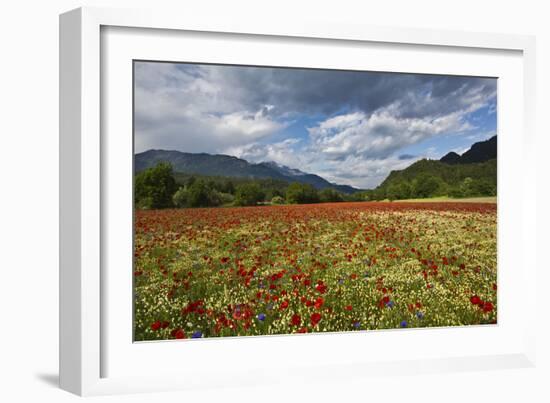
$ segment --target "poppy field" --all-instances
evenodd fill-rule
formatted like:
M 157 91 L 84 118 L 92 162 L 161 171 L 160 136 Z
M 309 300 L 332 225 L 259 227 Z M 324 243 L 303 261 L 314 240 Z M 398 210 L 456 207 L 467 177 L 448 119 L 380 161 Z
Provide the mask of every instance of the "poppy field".
M 134 228 L 134 341 L 322 332 L 363 331 L 385 329 L 475 325 L 497 323 L 497 211 L 494 203 L 425 202 L 421 203 L 377 202 L 344 202 L 305 205 L 149 210 L 136 210 Z

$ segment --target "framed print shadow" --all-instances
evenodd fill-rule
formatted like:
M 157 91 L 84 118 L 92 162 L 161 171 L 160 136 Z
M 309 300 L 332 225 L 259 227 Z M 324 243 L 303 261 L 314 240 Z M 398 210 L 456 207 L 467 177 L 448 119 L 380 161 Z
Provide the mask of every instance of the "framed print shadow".
M 136 60 L 133 64 L 134 90 L 134 340 L 139 341 L 212 337 L 371 330 L 398 328 L 497 324 L 497 78 L 166 62 Z
M 83 8 L 60 16 L 60 385 L 79 396 L 299 382 L 329 382 L 386 373 L 409 374 L 534 366 L 535 312 L 524 308 L 536 304 L 531 284 L 539 267 L 531 247 L 536 243 L 536 185 L 534 121 L 534 39 L 528 36 L 386 28 L 302 21 L 281 26 L 269 20 L 227 20 L 156 11 Z

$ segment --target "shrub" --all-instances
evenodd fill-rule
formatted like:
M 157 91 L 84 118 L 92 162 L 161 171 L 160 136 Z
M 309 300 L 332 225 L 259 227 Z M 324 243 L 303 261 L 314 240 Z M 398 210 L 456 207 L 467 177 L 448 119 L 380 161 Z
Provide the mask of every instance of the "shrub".
M 344 200 L 342 195 L 337 191 L 333 189 L 329 188 L 326 188 L 319 192 L 319 200 L 322 202 L 340 202 Z
M 136 206 L 149 206 L 146 208 L 163 208 L 172 207 L 172 197 L 176 190 L 176 183 L 173 174 L 171 164 L 166 162 L 159 162 L 156 166 L 145 170 L 136 175 L 135 180 L 135 200 Z
M 319 195 L 316 189 L 312 185 L 293 182 L 295 183 L 290 184 L 286 192 L 286 200 L 288 203 L 295 204 L 316 203 L 319 202 Z
M 264 199 L 264 194 L 259 185 L 255 183 L 248 183 L 237 186 L 236 191 L 235 197 L 234 204 L 238 206 L 252 206 L 256 204 Z
M 279 205 L 284 204 L 285 201 L 283 197 L 279 196 L 274 196 L 271 200 L 271 204 L 275 205 Z
M 188 191 L 184 187 L 180 187 L 173 196 L 172 200 L 174 205 L 181 208 L 183 207 L 187 207 L 188 199 Z

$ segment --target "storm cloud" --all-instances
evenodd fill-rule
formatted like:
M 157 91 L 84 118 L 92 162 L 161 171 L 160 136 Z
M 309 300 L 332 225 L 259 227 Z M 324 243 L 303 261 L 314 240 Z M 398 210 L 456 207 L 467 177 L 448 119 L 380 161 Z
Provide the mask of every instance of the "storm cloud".
M 350 71 L 184 64 L 148 62 L 135 62 L 134 111 L 135 145 L 137 153 L 148 149 L 173 149 L 190 152 L 227 153 L 256 162 L 269 160 L 323 176 L 332 181 L 363 187 L 376 186 L 391 169 L 398 169 L 425 155 L 409 148 L 428 142 L 453 136 L 469 136 L 495 125 L 496 79 L 487 78 Z M 401 158 L 405 154 L 412 154 L 410 158 Z

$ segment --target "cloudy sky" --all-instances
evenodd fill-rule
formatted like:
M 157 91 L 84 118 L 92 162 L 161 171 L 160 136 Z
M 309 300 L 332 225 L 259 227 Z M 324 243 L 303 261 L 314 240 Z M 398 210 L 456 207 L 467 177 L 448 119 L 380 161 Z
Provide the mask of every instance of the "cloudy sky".
M 177 63 L 135 62 L 135 103 L 134 108 L 135 152 L 158 149 L 233 155 L 251 162 L 273 161 L 305 172 L 317 174 L 332 182 L 364 188 L 376 187 L 393 169 L 402 169 L 421 158 L 439 158 L 450 151 L 463 152 L 474 142 L 496 135 L 496 79 L 466 77 L 389 73 L 189 64 Z

